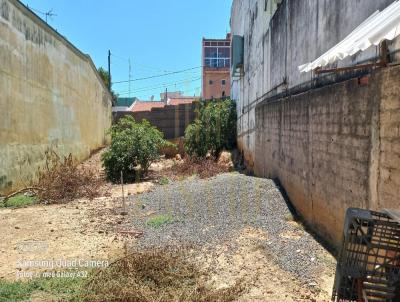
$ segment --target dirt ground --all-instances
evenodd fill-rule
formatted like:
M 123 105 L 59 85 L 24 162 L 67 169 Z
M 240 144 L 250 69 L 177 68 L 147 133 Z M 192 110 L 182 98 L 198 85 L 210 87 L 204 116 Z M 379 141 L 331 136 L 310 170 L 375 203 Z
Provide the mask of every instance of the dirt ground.
M 292 274 L 283 270 L 271 260 L 261 243 L 269 236 L 256 228 L 246 228 L 228 243 L 216 247 L 213 251 L 208 250 L 198 255 L 198 260 L 205 269 L 211 269 L 213 277 L 208 283 L 217 288 L 221 288 L 232 286 L 236 281 L 241 280 L 246 284 L 246 291 L 237 301 L 269 301 L 273 302 L 288 301 L 330 301 L 330 295 L 333 283 L 333 276 L 331 267 L 329 266 L 321 272 L 317 279 L 319 284 L 303 284 Z M 331 261 L 329 253 L 324 256 Z
M 106 260 L 110 262 L 124 256 L 127 241 L 134 245 L 135 239 L 132 235 L 121 233 L 127 223 L 128 216 L 122 215 L 122 193 L 121 186 L 104 183 L 106 195 L 91 201 L 83 199 L 60 205 L 38 205 L 16 209 L 0 209 L 0 232 L 2 236 L 0 243 L 0 279 L 13 280 L 19 279 L 23 271 L 29 272 L 38 270 L 30 268 L 20 268 L 21 261 L 32 260 L 71 260 L 75 259 L 88 260 Z M 236 301 L 329 301 L 334 276 L 332 269 L 334 258 L 327 252 L 320 256 L 329 263 L 326 270 L 320 272 L 318 285 L 310 284 L 303 284 L 294 276 L 282 269 L 269 258 L 259 241 L 264 240 L 269 235 L 253 228 L 247 228 L 232 238 L 230 242 L 213 248 L 196 251 L 195 260 L 206 270 L 212 270 L 212 278 L 208 281 L 210 285 L 219 288 L 228 286 L 239 279 L 244 280 L 247 285 L 245 293 Z M 148 181 L 124 186 L 125 196 L 139 194 L 150 190 L 157 185 L 157 181 Z M 156 171 L 167 169 L 173 165 L 173 161 L 166 160 L 153 166 Z M 101 170 L 99 162 L 100 155 L 96 154 L 84 164 L 94 166 Z M 283 236 L 296 236 L 292 234 L 283 234 Z

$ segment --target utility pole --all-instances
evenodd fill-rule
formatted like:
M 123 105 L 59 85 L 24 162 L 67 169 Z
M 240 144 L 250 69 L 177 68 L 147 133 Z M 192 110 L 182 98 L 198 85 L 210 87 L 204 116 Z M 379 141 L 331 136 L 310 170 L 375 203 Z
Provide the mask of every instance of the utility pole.
M 164 104 L 167 105 L 168 101 L 168 90 L 166 86 L 164 100 Z
M 131 96 L 131 62 L 129 58 L 129 99 Z
M 108 85 L 109 84 L 108 86 L 110 87 L 108 87 L 111 92 L 111 52 L 109 49 L 108 54 L 108 73 L 109 81 Z

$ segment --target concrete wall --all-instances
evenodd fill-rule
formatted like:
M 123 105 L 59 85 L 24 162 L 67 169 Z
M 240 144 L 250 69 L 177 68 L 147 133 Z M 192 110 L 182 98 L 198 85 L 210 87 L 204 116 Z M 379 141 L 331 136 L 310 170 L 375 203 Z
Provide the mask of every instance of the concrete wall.
M 232 78 L 231 97 L 238 102 L 238 143 L 244 153 L 248 165 L 251 169 L 254 163 L 255 143 L 255 106 L 265 98 L 278 93 L 288 88 L 294 88 L 313 79 L 310 73 L 301 73 L 297 70 L 299 65 L 312 61 L 338 43 L 375 11 L 384 9 L 395 0 L 300 0 L 233 0 L 231 15 L 231 34 L 244 36 L 244 67 L 242 76 Z M 346 66 L 355 64 L 375 57 L 377 50 L 373 47 L 367 51 L 355 55 L 332 66 Z M 398 39 L 388 45 L 392 51 L 400 48 L 400 43 Z M 399 59 L 399 54 L 394 55 Z
M 0 0 L 0 170 L 0 192 L 4 193 L 18 188 L 27 184 L 33 180 L 38 169 L 43 163 L 45 151 L 53 147 L 61 156 L 71 153 L 80 160 L 86 158 L 91 151 L 105 144 L 106 140 L 106 132 L 111 122 L 111 97 L 102 82 L 89 56 L 82 53 L 19 2 L 15 0 Z
M 368 79 L 368 84 L 360 84 L 358 78 L 275 101 L 258 104 L 256 108 L 255 171 L 257 175 L 279 179 L 296 208 L 309 223 L 322 235 L 337 246 L 341 239 L 344 214 L 348 207 L 358 207 L 379 210 L 385 208 L 399 209 L 400 182 L 400 90 L 400 66 L 374 71 Z
M 154 108 L 150 111 L 138 112 L 119 112 L 114 114 L 114 122 L 116 122 L 122 117 L 126 115 L 130 115 L 134 117 L 136 121 L 141 121 L 144 119 L 148 120 L 151 124 L 159 129 L 164 134 L 164 138 L 169 139 L 173 139 L 183 137 L 186 127 L 195 120 L 196 116 L 195 110 L 198 105 L 197 101 L 192 104 L 181 104 L 176 106 L 170 105 L 166 106 L 162 108 Z

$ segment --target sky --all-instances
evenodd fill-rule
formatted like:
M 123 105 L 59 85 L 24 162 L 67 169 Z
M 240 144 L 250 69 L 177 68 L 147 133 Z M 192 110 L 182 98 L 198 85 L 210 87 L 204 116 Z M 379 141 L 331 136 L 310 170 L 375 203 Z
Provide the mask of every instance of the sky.
M 159 94 L 165 91 L 165 86 L 170 91 L 182 91 L 187 95 L 200 95 L 201 88 L 201 65 L 201 41 L 203 37 L 210 38 L 224 38 L 229 30 L 230 11 L 232 0 L 124 0 L 22 0 L 44 20 L 44 12 L 52 11 L 55 15 L 48 18 L 48 23 L 61 34 L 83 52 L 89 54 L 97 67 L 107 68 L 108 49 L 112 52 L 111 63 L 112 82 L 117 82 L 133 80 L 129 88 L 129 83 L 113 83 L 113 89 L 123 97 L 135 96 L 142 100 L 149 100 L 153 94 L 156 100 L 160 98 Z M 187 69 L 192 69 L 181 73 L 145 80 L 135 81 L 139 79 Z M 131 64 L 131 73 L 129 77 L 129 59 Z

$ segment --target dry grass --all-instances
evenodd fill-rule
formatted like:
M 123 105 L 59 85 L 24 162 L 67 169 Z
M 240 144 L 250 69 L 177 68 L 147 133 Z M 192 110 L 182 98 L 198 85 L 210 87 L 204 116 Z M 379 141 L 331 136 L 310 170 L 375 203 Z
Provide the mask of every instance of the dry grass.
M 107 301 L 168 302 L 192 301 L 201 302 L 223 302 L 234 301 L 244 290 L 244 286 L 239 282 L 231 287 L 217 290 L 209 287 L 204 284 L 207 274 L 200 272 L 196 265 L 191 262 L 187 252 L 184 249 L 164 248 L 135 253 L 116 262 L 106 269 L 101 270 L 92 276 L 84 287 L 81 297 L 83 301 L 94 302 Z
M 212 177 L 217 175 L 221 173 L 229 172 L 229 167 L 223 165 L 219 165 L 213 158 L 207 159 L 203 159 L 186 157 L 183 163 L 176 165 L 172 167 L 172 171 L 175 175 L 184 176 L 188 176 L 197 175 L 203 179 Z
M 48 151 L 46 154 L 46 164 L 44 168 L 39 171 L 38 184 L 40 191 L 38 191 L 38 196 L 40 200 L 46 203 L 61 203 L 73 200 L 77 198 L 87 198 L 92 199 L 100 195 L 99 188 L 101 184 L 100 178 L 90 169 L 79 167 L 77 163 L 69 153 L 69 156 L 62 158 L 53 151 Z

